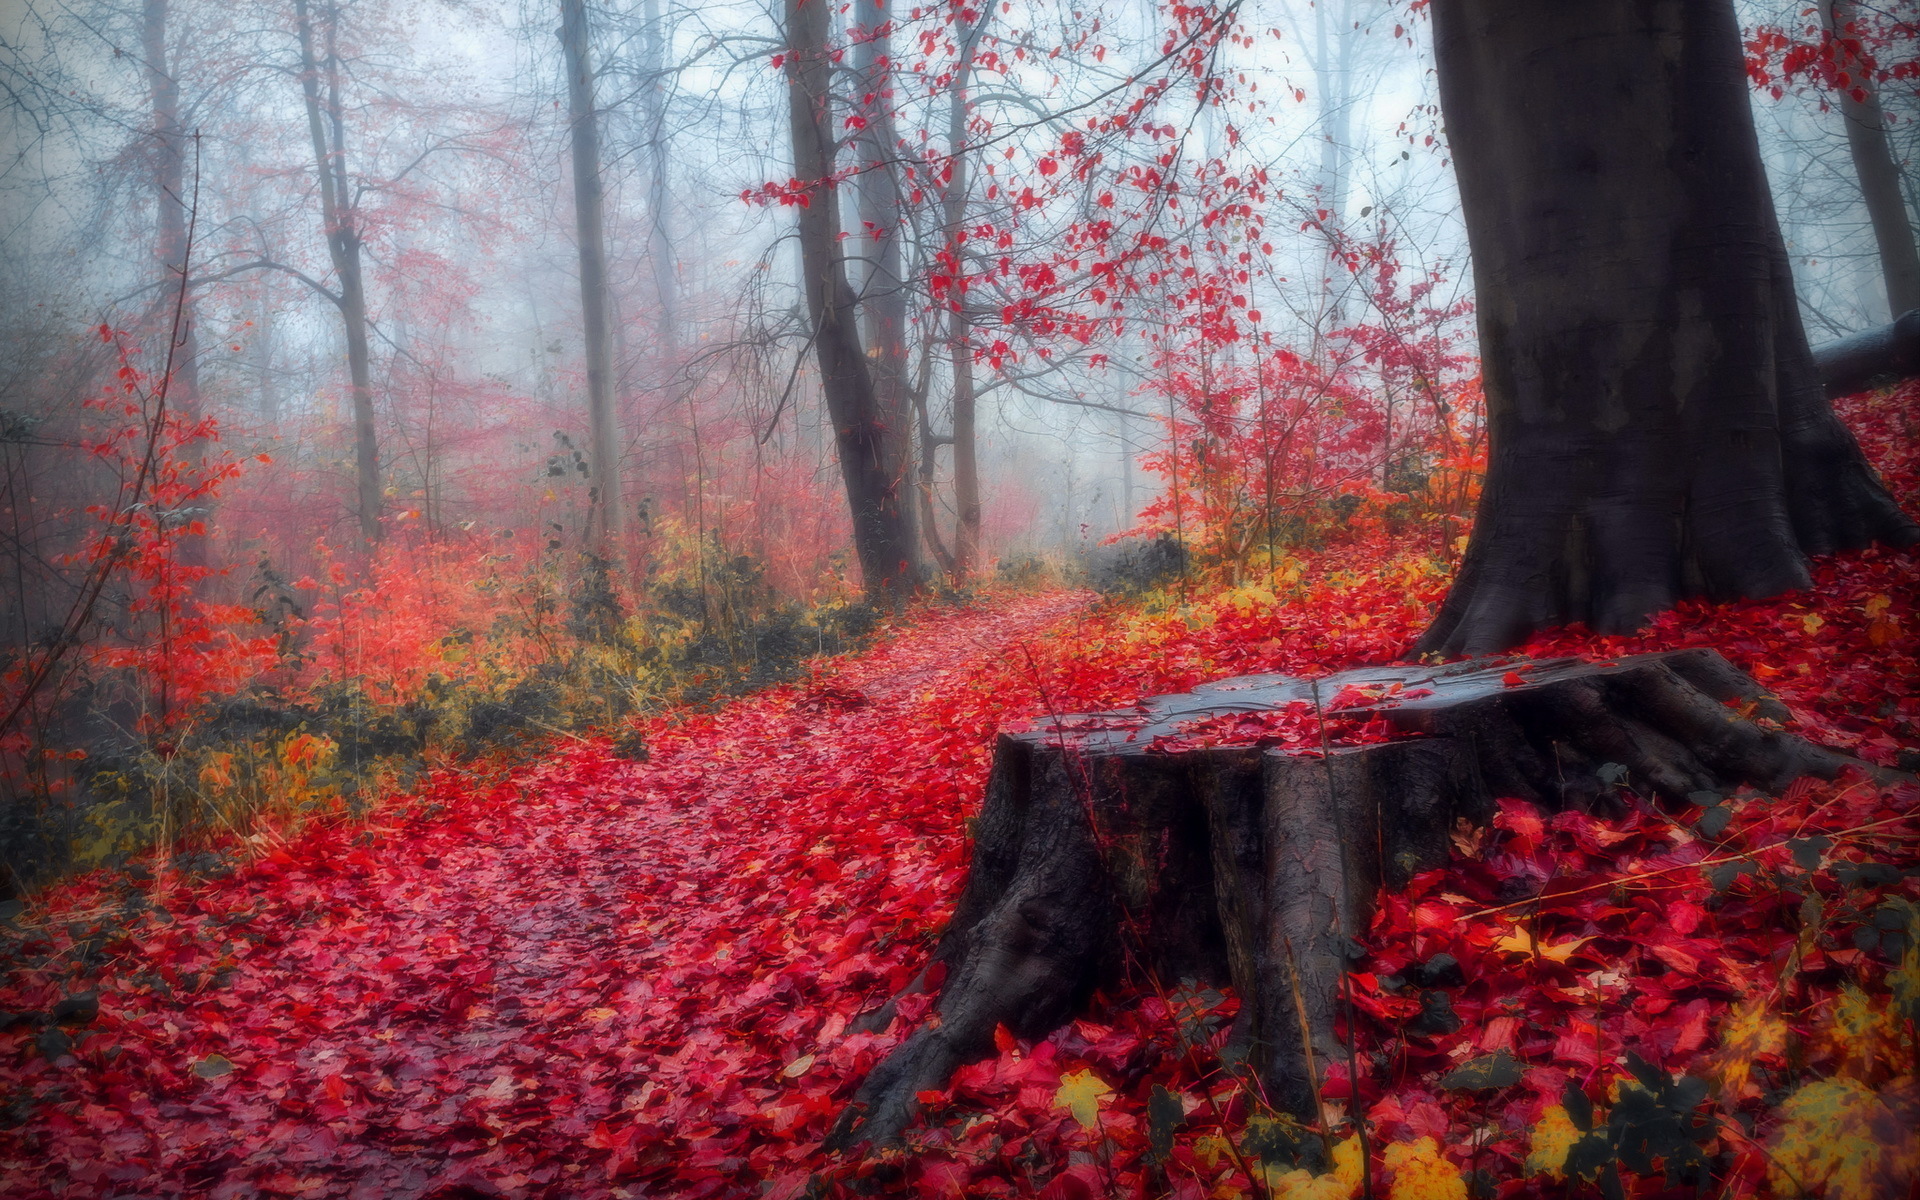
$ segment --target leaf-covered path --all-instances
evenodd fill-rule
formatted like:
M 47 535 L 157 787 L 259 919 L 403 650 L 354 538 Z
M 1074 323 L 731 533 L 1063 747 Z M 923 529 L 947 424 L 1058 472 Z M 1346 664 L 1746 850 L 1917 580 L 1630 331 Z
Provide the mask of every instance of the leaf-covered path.
M 856 1160 L 821 1150 L 829 1124 L 866 1070 L 927 1014 L 927 996 L 910 997 L 886 1032 L 849 1033 L 849 1022 L 916 973 L 958 890 L 994 730 L 1046 712 L 1102 710 L 1233 674 L 1324 672 L 1395 659 L 1412 642 L 1446 581 L 1431 561 L 1363 545 L 1327 547 L 1285 587 L 1249 586 L 1178 602 L 1096 607 L 1062 593 L 927 611 L 872 652 L 712 713 L 652 721 L 645 765 L 614 758 L 605 742 L 565 744 L 546 762 L 492 787 L 449 772 L 417 798 L 256 848 L 220 879 L 79 880 L 0 931 L 16 962 L 0 992 L 0 1196 L 724 1197 L 835 1200 L 875 1196 L 1208 1199 L 1266 1194 L 1355 1200 L 1359 1167 L 1311 1179 L 1221 1053 L 1234 998 L 1177 981 L 1127 980 L 1039 1042 L 999 1037 L 1000 1051 L 927 1095 L 906 1153 Z M 1920 1119 L 1909 1022 L 1920 990 L 1920 786 L 1848 776 L 1661 807 L 1622 787 L 1613 818 L 1503 802 L 1496 828 L 1382 902 L 1352 977 L 1357 1053 L 1330 1067 L 1322 1097 L 1367 1121 L 1379 1195 L 1465 1198 L 1465 1178 L 1483 1170 L 1504 1200 L 1563 1196 L 1574 1143 L 1611 1155 L 1644 1134 L 1623 1089 L 1651 1087 L 1684 1135 L 1661 1169 L 1628 1157 L 1624 1195 L 1671 1195 L 1668 1171 L 1703 1162 L 1728 1195 L 1790 1194 L 1853 1163 L 1865 1190 L 1826 1190 L 1829 1200 L 1903 1194 L 1920 1169 L 1907 1133 Z M 1629 638 L 1557 631 L 1526 650 L 1600 658 L 1693 645 L 1717 646 L 1788 702 L 1796 731 L 1883 764 L 1910 763 L 1920 743 L 1920 551 L 1869 551 L 1817 563 L 1814 589 L 1763 603 L 1685 605 Z M 1484 1059 L 1516 1079 L 1487 1093 L 1455 1072 Z
M 651 731 L 649 763 L 621 761 L 599 744 L 578 745 L 482 795 L 445 776 L 403 816 L 313 831 L 213 884 L 160 892 L 160 908 L 140 912 L 144 892 L 100 893 L 84 928 L 37 930 L 50 964 L 12 986 L 9 1007 L 49 1003 L 74 955 L 99 957 L 100 1015 L 66 1054 L 12 1056 L 3 1069 L 16 1127 L 1 1135 L 0 1194 L 570 1195 L 647 1194 L 649 1178 L 673 1192 L 758 1191 L 763 1171 L 789 1158 L 795 1184 L 864 1038 L 837 1039 L 849 1015 L 905 981 L 896 938 L 925 938 L 957 889 L 963 816 L 977 792 L 994 714 L 1039 706 L 985 682 L 1017 644 L 1083 603 L 1080 596 L 1053 594 L 945 613 L 814 679 Z

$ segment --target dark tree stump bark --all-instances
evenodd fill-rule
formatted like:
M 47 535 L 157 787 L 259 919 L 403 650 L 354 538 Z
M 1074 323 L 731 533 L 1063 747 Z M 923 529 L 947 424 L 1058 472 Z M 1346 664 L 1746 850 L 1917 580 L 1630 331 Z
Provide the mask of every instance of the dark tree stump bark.
M 1807 773 L 1830 778 L 1853 760 L 1784 732 L 1787 709 L 1713 650 L 1683 650 L 1596 664 L 1575 659 L 1361 668 L 1314 682 L 1269 674 L 1222 680 L 1185 694 L 1151 697 L 1132 710 L 1061 718 L 1034 732 L 1001 735 L 979 822 L 969 879 L 929 969 L 946 968 L 936 1016 L 874 1069 L 838 1122 L 830 1143 L 840 1147 L 895 1138 L 915 1115 L 917 1092 L 943 1088 L 958 1065 L 991 1055 L 996 1025 L 1036 1039 L 1070 1019 L 1096 987 L 1139 965 L 1159 977 L 1233 985 L 1242 1001 L 1234 1038 L 1280 1107 L 1311 1118 L 1317 1076 L 1338 1051 L 1333 1016 L 1342 969 L 1379 891 L 1447 861 L 1453 831 L 1489 821 L 1496 797 L 1519 797 L 1554 807 L 1592 808 L 1614 802 L 1599 768 L 1619 763 L 1637 788 L 1669 798 L 1749 784 L 1776 789 Z M 1369 716 L 1384 720 L 1402 740 L 1329 748 L 1194 743 L 1195 722 L 1324 702 L 1327 721 Z

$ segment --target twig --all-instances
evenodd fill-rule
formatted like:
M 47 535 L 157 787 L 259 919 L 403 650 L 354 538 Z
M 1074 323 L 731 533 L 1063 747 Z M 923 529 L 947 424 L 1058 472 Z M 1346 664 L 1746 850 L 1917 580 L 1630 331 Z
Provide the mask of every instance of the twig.
M 1706 858 L 1695 862 L 1681 863 L 1603 881 L 1557 893 L 1554 898 L 1576 895 L 1654 878 L 1673 872 L 1748 860 L 1771 850 L 1783 848 L 1798 838 L 1785 838 L 1746 852 Z M 1920 811 L 1889 817 L 1828 835 L 1838 842 L 1883 826 L 1920 818 Z M 1471 911 L 1455 919 L 1468 921 L 1541 902 L 1546 896 L 1539 895 L 1521 900 Z

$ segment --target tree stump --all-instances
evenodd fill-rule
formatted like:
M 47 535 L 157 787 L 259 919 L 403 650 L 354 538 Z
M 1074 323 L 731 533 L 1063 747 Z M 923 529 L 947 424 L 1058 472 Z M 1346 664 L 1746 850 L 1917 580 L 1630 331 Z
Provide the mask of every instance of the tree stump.
M 937 1015 L 874 1068 L 835 1127 L 831 1146 L 893 1140 L 915 1115 L 917 1092 L 945 1087 L 956 1067 L 992 1054 L 996 1025 L 1038 1039 L 1071 1018 L 1098 984 L 1116 979 L 1130 960 L 1166 978 L 1232 985 L 1242 1002 L 1233 1038 L 1277 1106 L 1311 1119 L 1318 1076 L 1339 1050 L 1333 1021 L 1341 973 L 1382 887 L 1402 886 L 1415 872 L 1445 864 L 1456 828 L 1487 824 L 1498 796 L 1587 810 L 1614 802 L 1601 768 L 1617 763 L 1636 787 L 1672 799 L 1749 784 L 1776 790 L 1806 773 L 1830 778 L 1853 760 L 1782 731 L 1787 708 L 1712 650 L 1694 649 L 1613 660 L 1489 661 L 1363 668 L 1312 681 L 1277 675 L 1243 676 L 1144 701 L 1134 709 L 1050 719 L 1033 731 L 999 736 L 964 893 L 918 988 L 944 965 Z M 891 1021 L 891 1002 L 867 1026 Z

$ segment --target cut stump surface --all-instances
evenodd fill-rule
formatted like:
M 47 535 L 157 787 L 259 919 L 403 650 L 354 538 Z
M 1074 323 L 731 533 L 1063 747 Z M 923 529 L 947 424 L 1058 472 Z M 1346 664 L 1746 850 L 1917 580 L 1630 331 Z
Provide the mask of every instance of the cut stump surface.
M 1113 712 L 1060 717 L 998 739 L 965 888 L 933 960 L 947 971 L 934 1019 L 874 1068 L 835 1127 L 833 1146 L 893 1140 L 915 1116 L 919 1091 L 943 1089 L 958 1066 L 993 1054 L 995 1026 L 1037 1039 L 1073 1017 L 1094 988 L 1136 962 L 1160 977 L 1232 985 L 1242 1002 L 1232 1039 L 1277 1106 L 1312 1119 L 1317 1078 L 1339 1050 L 1333 1023 L 1342 967 L 1365 929 L 1376 893 L 1446 861 L 1455 829 L 1487 824 L 1500 796 L 1586 810 L 1612 802 L 1615 778 L 1669 799 L 1748 785 L 1777 790 L 1804 774 L 1832 777 L 1854 760 L 1785 732 L 1788 709 L 1714 650 L 1694 649 L 1604 661 L 1501 661 L 1363 668 L 1311 681 L 1273 674 L 1231 678 Z M 891 1003 L 868 1026 L 892 1019 Z

